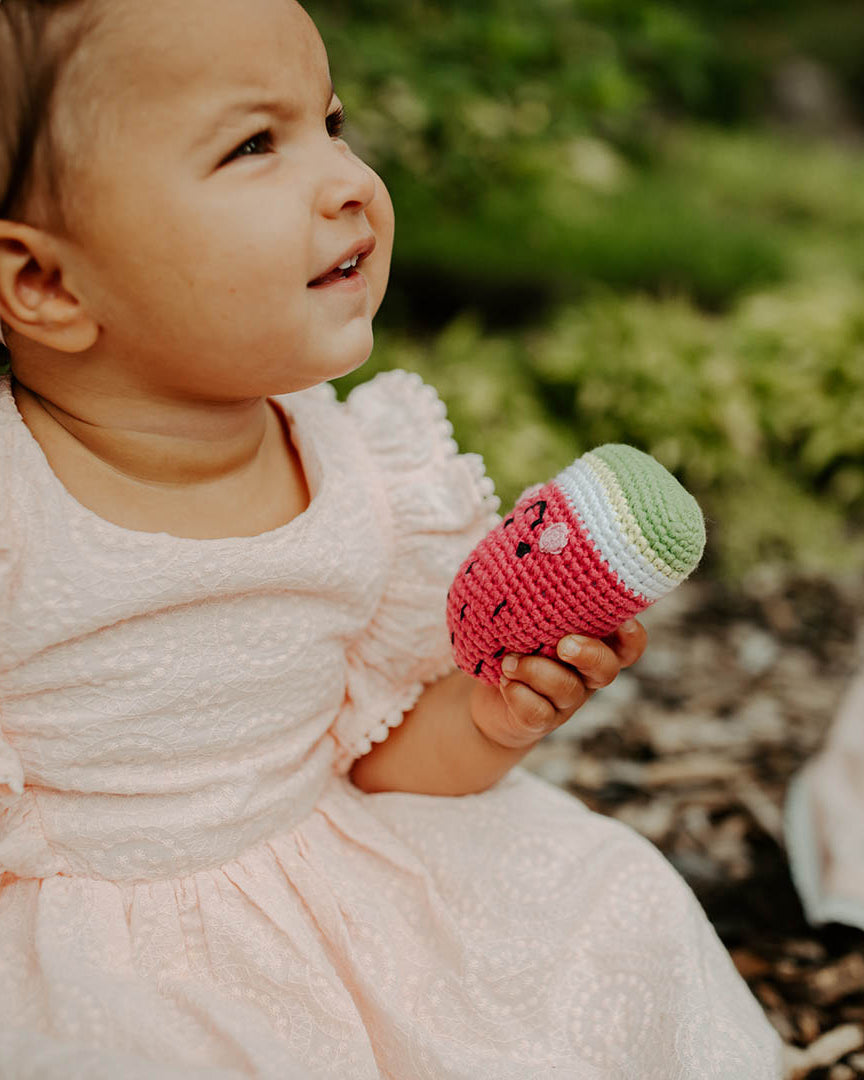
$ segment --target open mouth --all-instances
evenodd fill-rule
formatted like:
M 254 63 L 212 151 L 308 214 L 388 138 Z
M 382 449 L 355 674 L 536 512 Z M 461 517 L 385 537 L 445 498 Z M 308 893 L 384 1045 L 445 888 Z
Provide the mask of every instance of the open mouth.
M 357 275 L 357 267 L 361 257 L 360 255 L 355 255 L 326 274 L 310 282 L 308 287 L 316 287 L 330 284 L 339 280 L 352 277 Z
M 370 236 L 363 240 L 344 253 L 339 263 L 334 265 L 325 273 L 308 283 L 308 288 L 321 288 L 345 280 L 349 280 L 359 276 L 359 267 L 371 254 L 375 248 L 376 244 L 374 236 Z

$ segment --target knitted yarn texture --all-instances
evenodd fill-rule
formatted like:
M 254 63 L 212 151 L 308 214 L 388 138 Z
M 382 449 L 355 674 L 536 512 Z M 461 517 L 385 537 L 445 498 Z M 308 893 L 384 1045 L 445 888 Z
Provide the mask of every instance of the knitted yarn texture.
M 446 613 L 454 659 L 461 670 L 487 683 L 498 684 L 501 660 L 507 652 L 556 657 L 556 643 L 569 632 L 603 638 L 677 586 L 697 567 L 705 546 L 705 526 L 700 506 L 672 474 L 651 456 L 624 444 L 607 444 L 582 455 L 550 481 L 525 490 L 510 513 L 478 544 L 461 566 L 448 592 Z

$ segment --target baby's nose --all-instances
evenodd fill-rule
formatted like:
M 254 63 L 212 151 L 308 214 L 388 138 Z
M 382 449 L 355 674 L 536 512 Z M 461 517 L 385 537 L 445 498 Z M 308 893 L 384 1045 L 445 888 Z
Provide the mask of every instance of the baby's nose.
M 338 157 L 333 175 L 325 190 L 323 212 L 328 216 L 336 216 L 346 211 L 360 212 L 365 210 L 375 197 L 376 188 L 374 172 L 346 146 L 334 147 Z

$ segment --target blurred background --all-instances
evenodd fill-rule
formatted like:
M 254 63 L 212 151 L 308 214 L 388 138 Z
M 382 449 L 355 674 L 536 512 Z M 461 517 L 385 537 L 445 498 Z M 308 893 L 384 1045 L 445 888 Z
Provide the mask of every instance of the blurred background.
M 391 287 L 377 320 L 376 349 L 366 366 L 336 384 L 340 397 L 381 369 L 416 370 L 442 394 L 461 449 L 482 453 L 505 508 L 526 485 L 548 479 L 578 454 L 604 441 L 626 441 L 656 456 L 698 497 L 708 517 L 709 547 L 696 578 L 648 613 L 649 650 L 641 661 L 532 754 L 527 765 L 597 809 L 625 820 L 657 844 L 692 884 L 739 967 L 793 1052 L 789 1076 L 841 1080 L 864 1075 L 864 934 L 846 927 L 807 927 L 789 875 L 781 821 L 788 779 L 821 744 L 861 649 L 864 554 L 864 12 L 860 0 L 539 0 L 518 4 L 505 0 L 315 0 L 307 4 L 329 50 L 334 81 L 348 114 L 347 139 L 387 182 L 396 208 L 397 233 Z
M 715 521 L 709 553 L 713 571 L 738 577 L 767 560 L 820 569 L 863 565 L 864 548 L 854 526 L 864 524 L 864 307 L 864 13 L 859 0 L 680 0 L 676 4 L 645 0 L 472 0 L 472 4 L 425 0 L 329 0 L 308 5 L 328 45 L 335 83 L 348 111 L 348 140 L 386 179 L 396 207 L 397 231 L 392 283 L 379 317 L 376 354 L 344 387 L 397 364 L 420 372 L 436 384 L 449 407 L 461 446 L 483 453 L 504 501 L 598 442 L 623 439 L 654 454 L 697 494 Z

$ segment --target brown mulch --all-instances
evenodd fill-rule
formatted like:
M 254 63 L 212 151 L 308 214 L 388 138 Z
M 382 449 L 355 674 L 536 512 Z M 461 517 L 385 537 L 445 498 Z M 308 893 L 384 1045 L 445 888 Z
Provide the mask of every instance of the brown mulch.
M 848 1080 L 864 1076 L 864 932 L 835 924 L 815 929 L 807 924 L 790 877 L 783 836 L 783 798 L 789 779 L 821 745 L 850 676 L 864 659 L 864 580 L 814 579 L 763 571 L 736 589 L 700 579 L 686 584 L 644 615 L 650 643 L 644 657 L 525 759 L 529 768 L 576 795 L 591 808 L 628 823 L 658 846 L 690 884 L 744 977 L 788 1046 L 787 1080 Z

